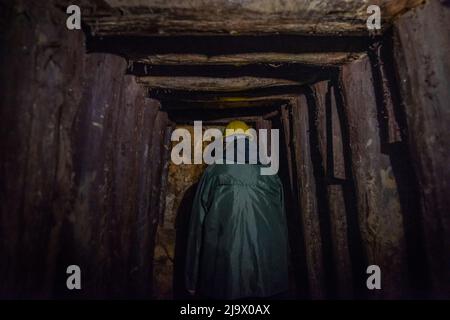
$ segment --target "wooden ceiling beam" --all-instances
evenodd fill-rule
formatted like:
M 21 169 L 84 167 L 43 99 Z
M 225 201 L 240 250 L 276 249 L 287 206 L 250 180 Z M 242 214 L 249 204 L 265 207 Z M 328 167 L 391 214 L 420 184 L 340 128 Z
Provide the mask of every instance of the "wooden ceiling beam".
M 216 100 L 188 99 L 163 99 L 161 100 L 162 109 L 167 110 L 173 110 L 208 109 L 220 109 L 243 108 L 251 108 L 272 107 L 286 103 L 291 99 L 292 95 L 275 95 L 277 96 L 253 97 L 243 97 L 223 98 Z
M 127 70 L 127 74 L 134 75 L 139 78 L 152 77 L 196 77 L 215 78 L 219 77 L 226 78 L 240 78 L 244 77 L 259 78 L 282 79 L 294 81 L 296 83 L 309 83 L 317 81 L 321 78 L 328 77 L 332 74 L 337 74 L 340 68 L 336 66 L 330 67 L 316 67 L 293 64 L 288 63 L 271 65 L 267 64 L 257 64 L 237 66 L 231 65 L 149 65 L 141 63 L 130 63 Z
M 254 64 L 270 64 L 275 65 L 283 63 L 298 64 L 309 66 L 334 66 L 348 63 L 358 58 L 363 53 L 335 52 L 311 52 L 292 54 L 294 53 L 264 52 L 259 53 L 248 53 L 221 55 L 210 56 L 203 54 L 159 54 L 139 56 L 132 56 L 128 58 L 134 62 L 143 63 L 151 66 L 156 65 L 229 65 L 239 66 Z
M 161 36 L 184 35 L 257 35 L 268 34 L 337 35 L 366 35 L 371 34 L 366 26 L 368 2 L 359 0 L 320 0 L 316 1 L 302 0 L 252 0 L 240 1 L 218 0 L 211 1 L 195 0 L 186 1 L 172 0 L 132 0 L 128 1 L 114 0 L 98 0 L 88 1 L 82 0 L 83 20 L 91 29 L 92 33 L 100 36 L 111 35 L 137 35 L 142 36 L 156 35 Z M 383 29 L 387 27 L 395 16 L 423 2 L 423 0 L 374 0 L 369 3 L 379 5 L 382 9 Z
M 137 82 L 151 89 L 161 89 L 183 91 L 201 91 L 206 92 L 210 91 L 219 92 L 228 92 L 277 87 L 296 86 L 301 86 L 301 82 L 285 79 L 269 78 L 251 77 L 247 76 L 241 77 L 224 78 L 218 77 L 182 77 L 160 76 L 148 76 L 144 77 L 137 77 Z

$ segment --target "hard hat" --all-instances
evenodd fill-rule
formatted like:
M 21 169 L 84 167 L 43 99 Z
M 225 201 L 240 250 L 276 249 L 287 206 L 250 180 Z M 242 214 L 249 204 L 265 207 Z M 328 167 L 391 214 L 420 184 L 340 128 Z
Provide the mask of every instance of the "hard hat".
M 253 139 L 253 136 L 250 131 L 251 128 L 244 122 L 239 120 L 234 120 L 236 121 L 232 121 L 226 126 L 225 131 L 224 138 L 236 135 L 243 135 L 247 136 L 251 139 Z

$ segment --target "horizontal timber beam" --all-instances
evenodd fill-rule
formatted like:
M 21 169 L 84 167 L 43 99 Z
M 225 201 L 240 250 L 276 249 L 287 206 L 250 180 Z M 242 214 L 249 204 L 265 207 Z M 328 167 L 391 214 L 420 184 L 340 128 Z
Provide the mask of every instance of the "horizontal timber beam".
M 255 98 L 243 98 L 237 97 L 234 99 L 210 100 L 212 101 L 202 100 L 161 100 L 163 110 L 167 110 L 176 109 L 180 110 L 189 109 L 220 109 L 243 108 L 254 108 L 269 107 L 278 106 L 287 103 L 291 98 L 291 96 L 285 95 L 276 96 Z
M 159 76 L 148 76 L 146 77 L 138 77 L 137 82 L 144 85 L 149 88 L 155 88 L 173 90 L 198 91 L 213 91 L 224 92 L 248 90 L 260 88 L 264 88 L 301 85 L 301 83 L 296 81 L 284 79 L 263 78 L 253 77 L 220 78 L 218 77 L 181 77 Z
M 338 66 L 317 67 L 293 64 L 289 63 L 275 64 L 255 64 L 238 66 L 232 65 L 149 65 L 141 63 L 136 63 L 130 62 L 127 69 L 127 74 L 133 75 L 139 77 L 144 77 L 148 76 L 152 77 L 161 76 L 165 77 L 169 75 L 172 77 L 208 77 L 213 78 L 217 77 L 228 78 L 251 77 L 258 78 L 286 79 L 294 81 L 298 83 L 312 83 L 322 79 L 328 78 L 332 73 L 337 74 L 339 70 Z
M 142 63 L 149 65 L 240 65 L 259 64 L 263 63 L 268 64 L 278 64 L 282 63 L 301 64 L 311 66 L 333 66 L 348 63 L 353 60 L 358 59 L 361 54 L 345 52 L 321 52 L 299 53 L 260 52 L 262 53 L 248 53 L 210 56 L 203 54 L 158 54 L 139 57 L 131 57 L 131 61 Z
M 225 36 L 173 36 L 169 37 L 147 36 L 121 36 L 117 35 L 95 36 L 88 34 L 86 47 L 88 52 L 104 52 L 118 54 L 126 57 L 130 60 L 146 59 L 146 57 L 158 57 L 156 63 L 163 63 L 170 58 L 169 63 L 179 55 L 186 55 L 193 59 L 205 61 L 207 57 L 214 63 L 223 61 L 227 59 L 237 60 L 268 61 L 277 60 L 308 61 L 315 58 L 314 55 L 321 55 L 325 63 L 328 63 L 326 58 L 329 54 L 329 63 L 346 53 L 352 53 L 365 52 L 373 42 L 379 40 L 380 37 L 343 36 L 291 35 Z M 286 59 L 282 56 L 290 57 L 293 59 Z
M 368 4 L 364 1 L 356 0 L 319 0 L 315 1 L 281 0 L 252 0 L 240 1 L 218 0 L 213 1 L 193 0 L 189 1 L 167 0 L 133 0 L 129 1 L 109 0 L 97 0 L 91 1 L 81 0 L 80 5 L 83 9 L 83 21 L 90 27 L 93 34 L 100 35 L 141 35 L 145 36 L 154 35 L 162 36 L 183 35 L 235 35 L 288 34 L 341 35 L 345 34 L 360 35 L 368 35 L 369 31 L 366 26 Z M 395 16 L 424 1 L 420 0 L 373 0 L 371 4 L 380 5 L 382 10 L 382 29 L 386 28 Z
M 256 108 L 240 107 L 216 109 L 210 108 L 198 108 L 198 106 L 192 109 L 185 109 L 187 108 L 179 109 L 180 108 L 167 109 L 168 115 L 171 121 L 178 123 L 192 123 L 197 120 L 208 121 L 225 121 L 235 119 L 238 117 L 240 119 L 263 118 L 268 118 L 272 117 L 278 113 L 280 105 L 275 103 L 274 105 L 262 106 Z

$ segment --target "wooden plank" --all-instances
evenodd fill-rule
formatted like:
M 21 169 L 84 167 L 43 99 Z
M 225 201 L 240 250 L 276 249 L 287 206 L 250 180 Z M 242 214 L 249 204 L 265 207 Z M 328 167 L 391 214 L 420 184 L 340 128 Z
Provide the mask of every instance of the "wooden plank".
M 188 123 L 192 125 L 194 120 L 211 121 L 221 121 L 224 119 L 235 119 L 238 114 L 240 119 L 248 118 L 254 120 L 261 117 L 265 118 L 266 116 L 270 117 L 276 114 L 277 110 L 277 105 L 272 105 L 272 106 L 256 108 L 246 108 L 248 107 L 229 109 L 199 109 L 194 107 L 193 109 L 168 109 L 169 118 L 176 123 Z
M 376 82 L 376 88 L 380 102 L 380 126 L 382 138 L 382 143 L 389 144 L 400 142 L 402 140 L 400 128 L 399 124 L 397 122 L 394 104 L 394 91 L 393 93 L 394 84 L 390 82 L 388 74 L 388 67 L 384 61 L 386 58 L 384 54 L 384 44 L 377 44 L 371 55 L 373 60 L 374 77 Z
M 184 54 L 165 54 L 145 55 L 141 56 L 135 55 L 128 56 L 133 62 L 144 63 L 150 66 L 153 65 L 240 65 L 259 64 L 257 63 L 276 64 L 285 63 L 315 66 L 332 66 L 346 63 L 358 58 L 358 54 L 346 52 L 314 52 L 296 53 L 265 52 L 261 53 L 243 53 L 223 55 L 218 55 L 192 54 L 188 53 Z
M 236 120 L 240 120 L 245 122 L 249 125 L 256 124 L 261 120 L 261 116 L 246 116 L 248 117 L 234 116 L 236 117 L 223 118 L 212 120 L 202 120 L 204 125 L 221 125 L 225 126 L 230 122 Z M 177 124 L 193 124 L 193 118 L 188 119 L 190 120 L 181 121 L 177 121 Z
M 264 117 L 260 117 L 256 122 L 255 124 L 255 128 L 257 131 L 257 133 L 259 129 L 266 129 L 267 131 L 268 136 L 267 137 L 267 148 L 269 155 L 271 151 L 271 135 L 270 135 L 272 127 L 272 123 L 270 120 L 266 120 L 262 118 Z
M 283 74 L 283 64 L 296 71 L 292 74 L 297 74 L 312 67 L 330 67 L 335 66 L 340 62 L 349 62 L 358 58 L 367 51 L 369 47 L 378 37 L 343 36 L 335 37 L 331 36 L 321 37 L 311 35 L 278 35 L 251 35 L 234 37 L 214 36 L 182 36 L 160 37 L 156 36 L 134 37 L 113 35 L 101 37 L 90 37 L 85 45 L 88 52 L 113 53 L 126 57 L 130 63 L 129 72 L 138 69 L 140 65 L 146 66 L 147 71 L 153 71 L 148 75 L 160 75 L 155 73 L 164 68 L 171 75 L 176 75 L 177 67 L 183 67 L 198 70 L 201 65 L 207 65 L 209 70 L 213 75 L 222 73 L 217 70 L 227 67 L 238 67 L 240 71 L 244 66 L 246 71 L 251 67 L 267 68 L 271 70 L 266 77 L 275 74 Z
M 293 143 L 299 192 L 298 197 L 300 204 L 302 224 L 304 229 L 303 233 L 305 244 L 309 286 L 311 298 L 316 299 L 324 299 L 326 296 L 325 287 L 323 258 L 322 251 L 322 243 L 318 212 L 315 181 L 311 156 L 309 133 L 309 113 L 306 98 L 303 94 L 293 100 L 292 99 Z
M 247 95 L 243 92 L 241 95 L 237 94 L 215 95 L 204 95 L 200 94 L 198 95 L 192 94 L 191 96 L 187 95 L 182 95 L 176 96 L 176 92 L 173 92 L 173 97 L 171 100 L 170 95 L 161 95 L 165 101 L 177 101 L 185 103 L 210 103 L 212 107 L 215 103 L 250 102 L 257 102 L 266 101 L 266 102 L 291 99 L 293 95 L 292 93 L 276 93 L 272 95 L 268 94 L 254 95 Z M 149 92 L 151 96 L 154 92 Z
M 166 99 L 162 100 L 163 109 L 166 110 L 199 109 L 221 109 L 244 108 L 263 108 L 276 106 L 285 103 L 291 99 L 292 95 L 279 95 L 275 96 L 251 97 L 235 97 L 221 98 L 218 100 L 191 100 L 181 99 L 174 100 Z
M 140 147 L 139 155 L 141 163 L 140 165 L 139 176 L 138 210 L 136 220 L 139 226 L 136 238 L 136 252 L 140 252 L 136 258 L 135 270 L 132 278 L 137 288 L 135 295 L 138 297 L 146 297 L 152 292 L 153 254 L 154 242 L 153 238 L 156 233 L 156 226 L 154 222 L 157 213 L 150 210 L 152 203 L 152 199 L 148 192 L 152 190 L 157 179 L 154 178 L 154 171 L 159 172 L 156 163 L 157 159 L 151 156 L 154 148 L 152 142 L 153 132 L 155 128 L 159 104 L 156 100 L 145 99 L 146 104 L 142 114 L 144 128 L 141 132 L 143 142 Z M 148 248 L 153 248 L 149 253 Z M 150 171 L 146 168 L 152 168 Z
M 333 257 L 333 267 L 336 280 L 336 297 L 340 299 L 348 299 L 353 298 L 353 270 L 350 257 L 349 245 L 348 241 L 349 237 L 348 232 L 347 215 L 344 198 L 343 186 L 340 184 L 327 185 L 327 199 L 330 218 L 331 242 Z
M 335 184 L 334 162 L 337 157 L 340 166 L 344 167 L 344 163 L 342 147 L 342 136 L 340 130 L 337 130 L 336 122 L 339 122 L 335 110 L 333 118 L 332 110 L 336 108 L 335 101 L 333 106 L 332 100 L 334 96 L 333 88 L 328 80 L 317 83 L 311 87 L 315 110 L 315 132 L 317 132 L 318 148 L 322 162 L 322 166 L 316 164 L 319 170 L 323 170 L 323 174 L 318 176 L 324 180 L 316 183 L 323 183 L 323 189 L 326 193 L 325 198 L 327 203 L 326 208 L 329 214 L 330 242 L 322 244 L 331 246 L 332 259 L 330 259 L 335 283 L 335 294 L 337 298 L 351 298 L 353 293 L 352 270 L 348 241 L 347 220 L 347 214 L 344 200 L 343 187 L 341 184 Z M 339 145 L 340 149 L 340 155 L 335 155 L 334 151 Z
M 83 1 L 83 21 L 88 24 L 94 33 L 102 36 L 112 34 L 135 35 L 207 35 L 214 34 L 218 35 L 267 34 L 295 34 L 340 35 L 347 34 L 368 35 L 369 31 L 366 26 L 367 14 L 367 4 L 357 0 L 337 0 L 332 2 L 324 0 L 315 1 L 277 0 L 220 1 L 206 2 L 199 0 L 193 0 L 188 2 L 151 0 L 143 1 Z M 372 3 L 382 6 L 383 29 L 389 26 L 389 22 L 396 15 L 421 2 L 417 0 L 377 0 Z
M 315 119 L 317 130 L 319 147 L 322 157 L 322 165 L 328 179 L 345 179 L 345 168 L 343 151 L 341 126 L 334 94 L 334 90 L 329 81 L 321 81 L 311 86 L 316 109 L 315 115 Z
M 159 204 L 159 223 L 163 225 L 166 224 L 164 217 L 165 206 L 166 202 L 167 189 L 168 181 L 168 172 L 170 160 L 171 141 L 171 137 L 174 127 L 168 125 L 164 132 L 162 154 L 162 165 L 161 176 Z M 167 119 L 164 120 L 167 121 Z
M 288 167 L 288 173 L 290 185 L 290 190 L 291 194 L 294 194 L 294 176 L 292 160 L 292 151 L 293 145 L 292 147 L 291 126 L 291 121 L 290 108 L 293 107 L 289 104 L 281 106 L 280 111 L 281 123 L 283 127 L 283 131 L 284 133 L 283 137 L 287 152 L 287 156 L 286 156 Z
M 339 113 L 337 108 L 335 92 L 335 87 L 334 85 L 329 88 L 328 96 L 327 109 L 327 127 L 330 132 L 328 136 L 331 134 L 332 138 L 331 148 L 332 160 L 330 172 L 332 172 L 332 179 L 338 179 L 345 180 L 346 178 L 343 139 L 341 125 L 342 119 L 340 119 Z M 331 129 L 329 128 L 331 125 Z
M 255 128 L 257 130 L 261 129 L 265 129 L 270 130 L 272 127 L 271 121 L 263 119 L 263 117 L 259 117 L 258 119 L 257 117 Z M 269 136 L 270 139 L 270 132 L 268 132 Z M 241 119 L 243 118 L 238 118 Z
M 218 103 L 227 104 L 225 103 L 246 102 L 266 102 L 284 100 L 289 99 L 293 96 L 300 90 L 300 86 L 285 86 L 283 87 L 261 88 L 250 90 L 232 91 L 228 92 L 224 91 L 191 91 L 185 90 L 181 91 L 177 90 L 161 89 L 148 89 L 148 97 L 162 101 L 169 102 L 177 102 L 181 105 L 183 102 L 187 105 L 195 102 L 205 104 L 209 104 L 212 108 Z
M 369 297 L 384 298 L 399 298 L 407 288 L 403 276 L 406 271 L 405 242 L 404 238 L 403 219 L 401 214 L 396 180 L 393 173 L 389 156 L 381 153 L 379 127 L 376 100 L 370 62 L 368 57 L 351 64 L 343 66 L 340 81 L 344 103 L 344 109 L 347 121 L 352 163 L 352 172 L 356 190 L 356 196 L 360 233 L 367 256 L 367 265 L 377 265 L 381 268 L 383 277 L 383 290 L 374 290 L 369 292 Z
M 223 92 L 238 91 L 265 88 L 300 85 L 299 82 L 290 80 L 254 77 L 241 77 L 231 78 L 209 77 L 183 77 L 161 76 L 148 76 L 136 78 L 138 82 L 150 88 L 155 89 L 181 90 L 190 91 L 212 91 Z
M 21 4 L 21 12 L 37 19 L 24 19 L 24 14 L 16 14 L 16 6 L 7 22 L 10 27 L 2 36 L 2 42 L 8 50 L 0 52 L 2 61 L 8 61 L 0 73 L 0 126 L 2 133 L 0 140 L 1 151 L 0 189 L 0 238 L 0 297 L 9 299 L 92 298 L 149 297 L 151 292 L 152 254 L 153 250 L 152 237 L 154 233 L 151 222 L 155 211 L 148 210 L 154 181 L 149 178 L 150 172 L 158 169 L 149 155 L 157 142 L 151 143 L 158 103 L 145 98 L 145 90 L 136 83 L 133 76 L 125 75 L 126 62 L 123 58 L 109 54 L 85 54 L 83 32 L 69 32 L 63 23 L 68 15 L 55 7 L 55 1 L 40 3 L 26 1 Z M 73 264 L 80 266 L 82 274 L 82 290 L 75 293 L 66 288 L 66 267 Z
M 450 182 L 450 134 L 449 130 L 450 116 L 450 61 L 449 57 L 450 47 L 450 8 L 445 3 L 437 1 L 429 1 L 425 6 L 416 9 L 398 19 L 394 26 L 395 40 L 394 44 L 395 62 L 397 66 L 400 89 L 407 126 L 407 138 L 415 172 L 419 182 L 423 227 L 427 256 L 427 261 L 430 273 L 433 297 L 448 298 L 450 294 L 450 256 L 449 252 L 450 244 L 450 202 L 449 198 Z
M 288 63 L 237 65 L 150 65 L 141 63 L 130 63 L 126 73 L 135 75 L 140 78 L 145 76 L 158 77 L 165 77 L 169 76 L 176 77 L 184 77 L 227 78 L 239 78 L 246 77 L 270 79 L 279 79 L 293 81 L 296 85 L 309 83 L 313 83 L 330 75 L 337 72 L 338 67 L 322 67 L 319 69 L 309 66 Z
M 318 143 L 318 148 L 319 148 L 322 160 L 321 166 L 322 166 L 325 175 L 329 175 L 328 160 L 329 156 L 327 146 L 332 142 L 327 140 L 327 116 L 326 101 L 328 89 L 328 81 L 321 81 L 311 86 L 311 88 L 314 101 L 314 119 L 315 125 L 317 129 Z

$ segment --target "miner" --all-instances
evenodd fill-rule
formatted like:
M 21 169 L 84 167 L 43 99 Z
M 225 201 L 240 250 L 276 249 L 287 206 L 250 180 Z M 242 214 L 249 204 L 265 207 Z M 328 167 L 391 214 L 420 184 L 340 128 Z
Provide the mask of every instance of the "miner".
M 257 147 L 252 142 L 253 136 L 249 127 L 243 121 L 231 121 L 226 128 L 224 138 L 224 164 L 211 164 L 205 171 L 199 182 L 190 219 L 185 273 L 186 287 L 189 292 L 205 298 L 224 299 L 254 298 L 278 296 L 288 291 L 288 249 L 287 232 L 282 183 L 277 175 L 264 175 L 260 174 L 261 162 L 249 161 L 249 154 L 257 154 L 251 149 Z

